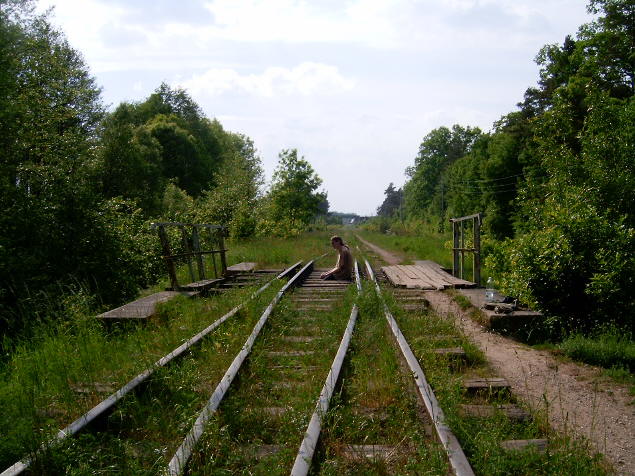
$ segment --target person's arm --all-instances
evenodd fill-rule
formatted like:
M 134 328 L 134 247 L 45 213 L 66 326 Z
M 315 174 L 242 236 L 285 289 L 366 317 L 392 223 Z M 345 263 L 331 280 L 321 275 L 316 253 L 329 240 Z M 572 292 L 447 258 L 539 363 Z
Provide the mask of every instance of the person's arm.
M 341 257 L 338 252 L 338 257 L 336 265 L 336 267 L 328 271 L 321 274 L 321 279 L 324 279 L 330 276 L 335 273 L 339 270 L 341 259 Z

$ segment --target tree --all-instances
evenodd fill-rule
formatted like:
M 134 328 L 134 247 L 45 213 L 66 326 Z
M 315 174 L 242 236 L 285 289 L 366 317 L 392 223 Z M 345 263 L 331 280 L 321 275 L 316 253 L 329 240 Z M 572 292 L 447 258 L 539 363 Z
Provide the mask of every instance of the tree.
M 230 236 L 237 237 L 251 236 L 255 232 L 257 204 L 263 182 L 263 173 L 260 159 L 251 139 L 241 134 L 233 134 L 229 134 L 232 151 L 225 160 L 218 173 L 216 187 L 204 193 L 197 203 L 196 217 L 200 222 L 221 224 L 229 229 Z
M 320 204 L 326 197 L 325 192 L 317 192 L 318 187 L 323 183 L 312 167 L 304 158 L 298 158 L 297 149 L 280 151 L 278 165 L 274 173 L 271 187 L 268 196 L 271 208 L 271 217 L 275 222 L 296 221 L 306 225 L 318 214 Z
M 635 199 L 635 175 L 633 171 L 635 107 L 633 80 L 635 21 L 635 5 L 627 0 L 591 0 L 589 10 L 593 13 L 604 13 L 597 20 L 580 28 L 577 38 L 562 47 L 548 47 L 542 64 L 541 85 L 547 105 L 533 121 L 532 151 L 535 155 L 532 168 L 543 174 L 542 178 L 527 174 L 520 187 L 517 206 L 524 225 L 514 239 L 508 240 L 491 260 L 491 268 L 501 274 L 501 283 L 507 291 L 534 303 L 551 315 L 559 318 L 558 322 L 566 330 L 590 328 L 612 322 L 628 329 L 635 304 L 631 295 L 635 270 L 635 221 L 631 206 Z
M 167 182 L 171 181 L 195 198 L 214 187 L 217 174 L 224 160 L 232 154 L 234 149 L 233 139 L 225 132 L 218 121 L 207 119 L 198 106 L 184 90 L 171 88 L 164 83 L 142 103 L 122 103 L 104 120 L 100 159 L 104 194 L 109 197 L 120 196 L 136 200 L 148 214 L 160 213 L 157 208 Z
M 381 205 L 377 209 L 377 215 L 380 216 L 389 218 L 394 216 L 397 212 L 401 211 L 403 197 L 402 188 L 395 189 L 392 181 L 384 192 L 385 198 Z
M 63 35 L 49 24 L 45 15 L 39 16 L 32 13 L 33 2 L 12 2 L 9 9 L 0 9 L 0 63 L 8 68 L 0 73 L 0 148 L 2 156 L 0 163 L 0 206 L 4 212 L 0 215 L 0 281 L 4 282 L 0 296 L 0 314 L 12 317 L 0 323 L 11 335 L 36 322 L 34 318 L 51 305 L 47 296 L 69 286 L 84 286 L 97 293 L 103 302 L 119 302 L 135 293 L 138 285 L 147 283 L 153 268 L 153 261 L 146 253 L 151 247 L 143 230 L 143 220 L 129 202 L 104 200 L 94 180 L 99 165 L 95 154 L 99 138 L 99 127 L 103 114 L 100 92 L 78 52 L 71 48 Z
M 468 153 L 476 140 L 481 134 L 481 129 L 454 125 L 451 130 L 446 127 L 437 128 L 424 137 L 413 167 L 409 167 L 406 171 L 409 178 L 404 187 L 405 206 L 409 215 L 414 217 L 423 218 L 435 195 L 440 189 L 440 179 L 444 170 L 455 161 Z

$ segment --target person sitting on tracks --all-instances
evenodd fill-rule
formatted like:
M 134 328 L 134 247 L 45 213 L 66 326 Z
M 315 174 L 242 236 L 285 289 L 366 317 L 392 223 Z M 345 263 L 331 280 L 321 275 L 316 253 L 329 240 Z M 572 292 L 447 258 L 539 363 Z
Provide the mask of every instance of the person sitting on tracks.
M 338 252 L 338 259 L 336 265 L 336 267 L 326 272 L 321 274 L 321 279 L 330 280 L 328 279 L 337 280 L 352 280 L 353 258 L 349 248 L 343 241 L 341 237 L 337 236 L 333 236 L 331 239 L 331 244 Z

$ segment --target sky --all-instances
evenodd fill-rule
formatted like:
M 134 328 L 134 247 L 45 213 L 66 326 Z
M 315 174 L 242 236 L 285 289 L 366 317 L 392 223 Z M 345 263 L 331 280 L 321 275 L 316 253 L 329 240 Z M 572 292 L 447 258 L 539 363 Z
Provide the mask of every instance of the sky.
M 52 21 L 64 31 L 72 47 L 81 52 L 91 72 L 103 90 L 103 101 L 113 109 L 122 101 L 142 101 L 163 82 L 186 89 L 208 117 L 218 119 L 226 130 L 242 133 L 253 139 L 269 181 L 281 150 L 296 148 L 322 179 L 332 210 L 372 216 L 384 198 L 384 191 L 391 182 L 398 188 L 406 181 L 405 168 L 413 165 L 422 139 L 434 128 L 456 124 L 490 130 L 495 120 L 516 109 L 526 88 L 536 84 L 539 70 L 533 59 L 544 44 L 562 43 L 567 34 L 575 35 L 579 26 L 593 19 L 586 13 L 585 0 L 101 0 L 39 0 L 41 10 L 53 6 Z

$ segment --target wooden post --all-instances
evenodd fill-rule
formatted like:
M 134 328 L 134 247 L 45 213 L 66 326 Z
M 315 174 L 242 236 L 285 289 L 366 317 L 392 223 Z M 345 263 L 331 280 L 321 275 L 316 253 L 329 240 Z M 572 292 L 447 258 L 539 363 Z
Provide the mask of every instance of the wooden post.
M 460 223 L 460 273 L 459 277 L 464 280 L 464 276 L 465 246 L 465 225 L 463 220 Z
M 222 228 L 221 227 L 218 231 L 218 241 L 220 249 L 220 255 L 222 271 L 222 276 L 226 276 L 227 267 L 224 242 L 223 233 L 224 229 Z
M 200 239 L 198 230 L 198 226 L 194 225 L 192 231 L 192 244 L 193 250 L 196 255 L 197 265 L 198 270 L 199 280 L 205 280 L 206 278 L 205 267 L 201 248 L 200 243 Z
M 181 231 L 182 239 L 182 244 L 184 252 L 186 256 L 187 263 L 192 283 L 196 281 L 192 263 L 191 248 L 189 244 L 189 240 L 184 226 L 180 225 L 179 227 Z
M 170 279 L 172 290 L 177 291 L 179 290 L 179 286 L 176 274 L 176 270 L 174 264 L 167 234 L 163 225 L 159 225 L 157 228 L 162 247 L 167 268 Z
M 214 270 L 214 277 L 217 278 L 219 277 L 216 262 L 215 254 L 213 251 L 211 254 L 212 262 Z M 215 233 L 213 229 L 212 228 L 208 228 L 209 234 L 210 234 L 212 243 L 216 243 L 216 240 L 214 234 Z
M 480 240 L 480 236 L 481 214 L 479 213 L 473 220 L 473 232 L 474 236 L 473 239 L 474 243 L 473 264 L 473 278 L 476 285 L 480 287 L 481 283 L 481 273 Z
M 459 251 L 458 251 L 460 243 L 459 241 L 458 226 L 458 222 L 452 220 L 453 236 L 453 276 L 459 277 Z

